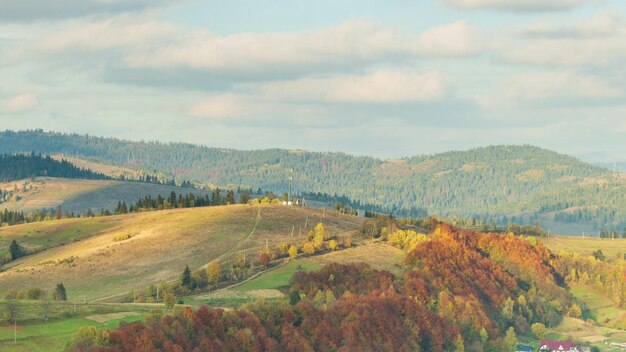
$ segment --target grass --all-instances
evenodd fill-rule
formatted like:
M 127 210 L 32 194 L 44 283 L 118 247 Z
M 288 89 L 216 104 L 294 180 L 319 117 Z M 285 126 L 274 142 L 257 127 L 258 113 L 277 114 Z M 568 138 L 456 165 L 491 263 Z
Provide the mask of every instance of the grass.
M 405 255 L 404 251 L 381 242 L 370 243 L 364 242 L 362 245 L 344 250 L 337 251 L 318 256 L 312 257 L 312 261 L 321 265 L 332 263 L 344 263 L 363 262 L 367 263 L 374 268 L 381 270 L 387 270 L 397 275 L 401 275 L 403 270 L 401 265 Z
M 17 344 L 14 343 L 14 337 L 15 331 L 13 325 L 0 327 L 0 351 L 13 351 L 17 352 L 26 351 L 37 351 L 46 352 L 63 351 L 67 343 L 78 330 L 79 328 L 87 326 L 95 326 L 101 329 L 116 329 L 122 321 L 129 322 L 142 320 L 143 315 L 133 315 L 118 319 L 114 319 L 103 323 L 98 323 L 85 317 L 79 317 L 46 323 L 30 325 L 17 325 Z
M 52 248 L 80 240 L 119 225 L 117 218 L 110 218 L 87 219 L 71 219 L 55 220 L 26 224 L 0 228 L 0 255 L 6 255 L 11 241 L 15 240 L 28 251 L 33 252 L 37 252 Z
M 56 154 L 51 157 L 56 160 L 65 160 L 71 163 L 80 168 L 88 169 L 93 171 L 99 173 L 112 177 L 117 178 L 123 175 L 127 177 L 139 176 L 141 173 L 140 171 L 124 167 L 104 164 L 100 163 L 93 162 L 75 157 L 71 157 L 60 154 Z
M 308 271 L 313 271 L 321 268 L 321 265 L 308 259 L 296 259 L 276 269 L 263 274 L 254 279 L 234 288 L 235 291 L 243 292 L 255 290 L 272 289 L 276 289 L 289 286 L 290 280 L 294 273 L 299 270 Z
M 101 218 L 64 220 L 53 226 L 56 222 L 45 222 L 0 230 L 0 238 L 12 236 L 20 236 L 24 233 L 41 231 L 41 237 L 55 239 L 47 250 L 22 258 L 8 266 L 6 271 L 0 273 L 0 295 L 11 289 L 23 290 L 34 287 L 50 290 L 62 281 L 71 300 L 76 297 L 78 301 L 118 301 L 133 290 L 144 292 L 150 284 L 176 279 L 187 264 L 193 270 L 202 268 L 213 259 L 219 259 L 226 268 L 231 257 L 238 252 L 245 250 L 250 260 L 255 260 L 266 242 L 270 245 L 281 243 L 302 243 L 305 238 L 304 223 L 310 228 L 322 220 L 329 231 L 340 236 L 358 228 L 362 219 L 330 213 L 324 214 L 318 210 L 293 207 L 232 205 L 230 206 L 167 210 Z M 74 232 L 68 224 L 85 229 L 79 240 L 66 242 Z M 130 234 L 131 238 L 124 241 L 114 242 L 114 235 L 119 233 Z M 303 234 L 297 235 L 301 226 Z
M 17 181 L 21 183 L 26 182 L 29 188 L 26 192 L 21 190 L 16 193 L 21 199 L 0 204 L 0 207 L 18 211 L 31 211 L 44 208 L 48 209 L 60 206 L 64 212 L 83 214 L 90 208 L 97 212 L 104 208 L 112 211 L 119 201 L 124 201 L 128 204 L 136 202 L 140 198 L 150 195 L 155 198 L 159 195 L 166 197 L 173 191 L 179 194 L 193 193 L 198 194 L 210 194 L 211 190 L 194 190 L 177 187 L 148 183 L 101 180 L 87 180 L 40 177 L 31 180 Z M 0 184 L 0 188 L 14 189 L 8 184 Z
M 593 251 L 600 249 L 607 258 L 611 259 L 616 258 L 618 254 L 623 256 L 626 251 L 626 239 L 609 239 L 573 237 L 557 236 L 542 238 L 540 239 L 553 253 L 557 254 L 562 251 L 571 252 L 577 252 L 583 255 L 591 255 Z

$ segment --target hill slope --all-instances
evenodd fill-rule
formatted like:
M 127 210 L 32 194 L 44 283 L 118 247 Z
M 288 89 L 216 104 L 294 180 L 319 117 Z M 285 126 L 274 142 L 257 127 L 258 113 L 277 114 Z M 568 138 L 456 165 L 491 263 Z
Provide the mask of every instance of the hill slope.
M 148 196 L 156 197 L 161 194 L 164 198 L 173 191 L 179 194 L 193 193 L 198 195 L 211 194 L 208 190 L 191 189 L 150 183 L 104 180 L 88 180 L 42 177 L 32 179 L 15 181 L 11 182 L 0 183 L 0 191 L 10 192 L 10 196 L 4 203 L 0 198 L 0 209 L 29 212 L 34 210 L 54 208 L 61 206 L 63 212 L 82 214 L 91 208 L 94 213 L 99 213 L 101 209 L 107 209 L 113 211 L 119 201 L 129 204 L 136 202 L 140 198 Z
M 395 160 L 384 160 L 368 157 L 357 157 L 339 153 L 321 153 L 273 149 L 253 151 L 226 150 L 180 143 L 132 142 L 115 139 L 34 131 L 8 132 L 0 133 L 0 152 L 34 151 L 44 153 L 61 153 L 84 159 L 143 170 L 147 172 L 162 172 L 177 178 L 219 185 L 241 185 L 283 191 L 288 189 L 288 170 L 294 169 L 294 188 L 299 191 L 344 195 L 358 201 L 381 205 L 401 215 L 409 215 L 411 208 L 426 208 L 430 214 L 445 216 L 474 217 L 482 220 L 506 223 L 513 215 L 517 222 L 545 221 L 566 233 L 577 232 L 581 229 L 573 224 L 585 224 L 588 231 L 626 226 L 626 180 L 606 170 L 548 150 L 530 146 L 497 146 Z
M 293 243 L 302 242 L 305 237 L 305 223 L 310 229 L 320 220 L 334 235 L 359 228 L 361 219 L 330 212 L 324 215 L 321 211 L 293 207 L 234 205 L 137 213 L 117 216 L 50 221 L 0 228 L 0 245 L 4 250 L 13 239 L 26 248 L 41 251 L 6 264 L 4 272 L 0 273 L 0 293 L 13 289 L 20 290 L 36 287 L 51 290 L 58 282 L 63 282 L 69 293 L 83 299 L 90 300 L 133 291 L 144 292 L 149 285 L 164 280 L 174 280 L 186 265 L 195 270 L 215 259 L 226 262 L 234 253 L 246 250 L 252 261 L 258 257 L 258 252 L 267 244 L 274 245 L 280 242 Z M 117 234 L 130 235 L 130 240 L 114 241 Z M 301 226 L 303 235 L 298 235 Z

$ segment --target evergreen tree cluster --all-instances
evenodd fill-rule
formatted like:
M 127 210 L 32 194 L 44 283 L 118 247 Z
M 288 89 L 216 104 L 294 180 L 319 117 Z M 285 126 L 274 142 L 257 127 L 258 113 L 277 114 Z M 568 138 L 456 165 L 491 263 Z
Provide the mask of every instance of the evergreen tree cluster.
M 33 152 L 29 154 L 0 154 L 0 182 L 6 182 L 10 181 L 43 176 L 50 177 L 89 179 L 94 179 L 103 180 L 110 179 L 110 177 L 83 168 L 79 168 L 65 160 L 57 161 L 48 156 L 37 155 Z
M 322 153 L 274 149 L 247 151 L 212 148 L 181 143 L 136 142 L 74 134 L 48 133 L 38 130 L 17 132 L 7 131 L 0 134 L 0 152 L 11 153 L 33 150 L 40 153 L 62 153 L 96 161 L 137 168 L 146 173 L 158 172 L 173 178 L 179 183 L 185 181 L 234 187 L 241 185 L 245 187 L 271 189 L 281 193 L 290 190 L 290 169 L 294 170 L 291 184 L 293 193 L 310 192 L 346 197 L 362 204 L 372 204 L 400 216 L 413 216 L 428 208 L 429 214 L 445 217 L 475 218 L 487 223 L 494 221 L 504 226 L 503 218 L 516 216 L 519 224 L 533 224 L 539 216 L 567 222 L 589 222 L 600 228 L 622 228 L 626 226 L 626 186 L 608 170 L 588 164 L 574 158 L 532 146 L 495 146 L 462 151 L 412 157 L 396 160 L 388 160 L 337 153 Z M 569 216 L 575 209 L 581 209 L 581 213 Z

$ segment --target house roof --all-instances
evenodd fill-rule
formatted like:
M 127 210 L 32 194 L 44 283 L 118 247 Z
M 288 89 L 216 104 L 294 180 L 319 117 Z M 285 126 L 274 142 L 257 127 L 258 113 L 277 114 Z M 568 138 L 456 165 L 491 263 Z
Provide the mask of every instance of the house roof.
M 516 351 L 521 352 L 532 352 L 533 350 L 534 349 L 530 346 L 526 345 L 518 345 L 516 349 Z
M 545 340 L 540 342 L 540 346 L 543 347 L 547 347 L 552 350 L 556 350 L 558 351 L 562 350 L 565 351 L 569 351 L 578 346 L 571 342 L 565 341 L 555 341 Z

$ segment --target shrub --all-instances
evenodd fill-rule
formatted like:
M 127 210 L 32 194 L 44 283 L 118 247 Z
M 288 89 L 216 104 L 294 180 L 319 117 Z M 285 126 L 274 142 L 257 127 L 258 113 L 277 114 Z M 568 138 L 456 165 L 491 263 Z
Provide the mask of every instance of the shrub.
M 116 242 L 118 242 L 130 239 L 132 237 L 128 234 L 115 234 L 113 237 L 113 241 Z

